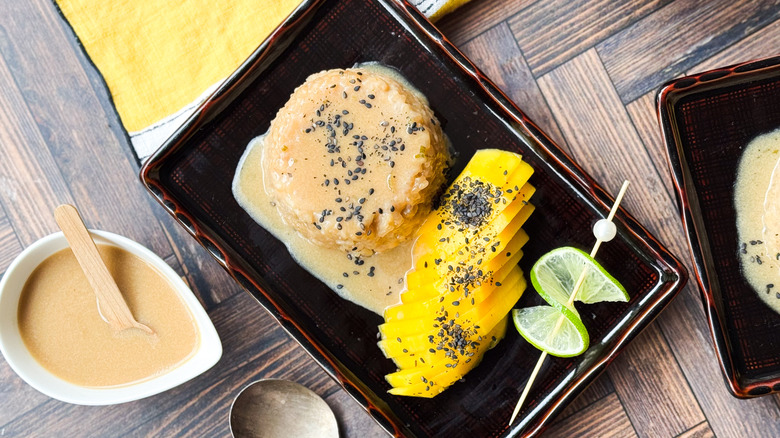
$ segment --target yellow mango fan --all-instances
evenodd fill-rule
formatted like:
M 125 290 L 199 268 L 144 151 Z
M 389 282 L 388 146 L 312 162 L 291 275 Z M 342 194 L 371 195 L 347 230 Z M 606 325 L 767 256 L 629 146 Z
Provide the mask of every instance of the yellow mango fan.
M 431 213 L 416 234 L 413 249 L 413 267 L 406 275 L 406 285 L 401 294 L 402 303 L 385 309 L 385 323 L 379 326 L 381 337 L 379 346 L 385 355 L 394 360 L 399 370 L 385 377 L 392 387 L 390 394 L 432 398 L 459 380 L 479 363 L 486 351 L 494 346 L 506 333 L 508 314 L 525 289 L 526 282 L 517 264 L 522 256 L 521 248 L 529 238 L 521 228 L 535 208 L 527 202 L 535 190 L 527 181 L 534 170 L 519 155 L 505 151 L 490 149 L 478 151 L 444 194 L 439 208 Z

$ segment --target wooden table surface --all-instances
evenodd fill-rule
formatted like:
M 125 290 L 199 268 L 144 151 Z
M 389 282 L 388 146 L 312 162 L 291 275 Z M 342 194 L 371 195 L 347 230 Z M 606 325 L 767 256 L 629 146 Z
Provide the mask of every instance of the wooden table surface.
M 282 378 L 300 382 L 324 397 L 335 411 L 344 437 L 383 436 L 383 432 L 340 387 L 336 385 L 249 295 L 245 293 L 211 258 L 146 192 L 136 177 L 139 169 L 102 81 L 49 0 L 0 0 L 0 273 L 23 248 L 57 229 L 51 211 L 61 202 L 76 204 L 89 226 L 129 236 L 158 253 L 185 277 L 216 325 L 224 346 L 223 358 L 213 369 L 180 387 L 141 401 L 108 407 L 83 407 L 58 402 L 35 391 L 14 374 L 5 361 L 0 359 L 0 436 L 229 436 L 228 413 L 232 399 L 244 385 L 259 378 Z M 691 268 L 686 240 L 678 217 L 653 103 L 658 85 L 675 77 L 780 52 L 780 0 L 475 0 L 438 23 L 441 30 L 592 175 L 613 192 L 625 178 L 634 182 L 623 205 Z M 545 435 L 569 437 L 780 437 L 780 397 L 774 395 L 743 401 L 729 395 L 716 359 L 695 281 L 691 281 L 658 320 L 648 327 L 596 381 L 556 419 Z

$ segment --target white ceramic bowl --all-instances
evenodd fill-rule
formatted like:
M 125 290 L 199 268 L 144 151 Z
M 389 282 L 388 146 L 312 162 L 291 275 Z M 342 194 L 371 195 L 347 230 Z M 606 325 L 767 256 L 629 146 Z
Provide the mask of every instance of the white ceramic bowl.
M 23 342 L 18 327 L 18 304 L 23 286 L 34 269 L 49 256 L 67 247 L 68 243 L 61 232 L 55 233 L 38 240 L 22 252 L 11 264 L 0 282 L 0 350 L 12 369 L 27 383 L 42 393 L 65 402 L 83 405 L 108 405 L 136 400 L 162 392 L 190 380 L 212 367 L 221 358 L 222 348 L 217 332 L 208 316 L 190 289 L 174 270 L 158 256 L 140 244 L 122 236 L 103 231 L 90 230 L 96 243 L 113 244 L 134 254 L 159 270 L 177 290 L 193 316 L 200 334 L 200 342 L 195 353 L 186 361 L 163 375 L 136 383 L 108 388 L 89 388 L 70 383 L 56 376 L 41 366 L 32 356 Z

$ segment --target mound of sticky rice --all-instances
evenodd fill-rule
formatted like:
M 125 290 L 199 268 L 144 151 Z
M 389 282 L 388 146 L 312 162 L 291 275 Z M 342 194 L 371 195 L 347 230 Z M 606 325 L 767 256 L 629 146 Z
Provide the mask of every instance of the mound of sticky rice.
M 448 159 L 446 142 L 439 124 L 423 95 L 393 77 L 394 71 L 379 67 L 330 70 L 311 75 L 293 94 L 272 122 L 265 142 L 262 162 L 265 188 L 285 222 L 315 244 L 366 255 L 391 249 L 409 238 L 431 210 L 433 199 L 445 179 L 444 172 Z

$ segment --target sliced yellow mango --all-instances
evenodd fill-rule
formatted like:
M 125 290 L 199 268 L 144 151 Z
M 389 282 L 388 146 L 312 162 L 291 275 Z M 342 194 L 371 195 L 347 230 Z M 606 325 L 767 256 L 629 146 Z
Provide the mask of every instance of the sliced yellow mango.
M 464 312 L 453 314 L 446 312 L 434 315 L 434 323 L 438 323 L 440 327 L 435 327 L 424 333 L 402 336 L 394 336 L 392 329 L 382 329 L 386 334 L 385 338 L 379 341 L 378 345 L 386 356 L 391 358 L 404 355 L 414 354 L 424 351 L 436 350 L 439 345 L 447 346 L 454 336 L 450 332 L 463 331 L 456 337 L 468 336 L 467 343 L 488 332 L 508 313 L 520 297 L 526 286 L 526 282 L 521 273 L 516 283 L 503 283 L 481 303 L 475 306 L 465 306 Z M 441 327 L 445 324 L 449 327 L 442 336 Z M 424 321 L 432 321 L 428 318 L 419 318 Z M 401 323 L 407 322 L 403 319 Z
M 458 278 L 463 278 L 463 274 L 457 271 L 458 265 L 454 266 L 452 270 L 449 268 L 452 264 L 445 262 L 439 264 L 409 271 L 405 276 L 406 290 L 402 292 L 401 297 L 402 303 L 408 303 L 427 300 L 446 292 L 450 289 L 449 285 L 458 285 Z M 522 246 L 528 241 L 528 235 L 519 228 L 504 246 L 497 240 L 495 246 L 491 246 L 487 253 L 480 257 L 481 263 L 476 263 L 478 273 L 482 271 L 481 277 L 493 277 L 493 281 L 484 281 L 479 277 L 459 289 L 474 289 L 474 283 L 491 283 L 495 281 L 501 281 L 502 277 L 498 274 L 502 267 L 513 260 L 515 265 L 519 259 L 516 256 Z M 385 317 L 392 317 L 395 309 L 391 307 L 385 311 Z
M 395 395 L 411 395 L 423 397 L 433 397 L 462 378 L 470 371 L 479 364 L 486 351 L 493 347 L 500 340 L 506 335 L 508 316 L 505 316 L 488 335 L 481 340 L 478 349 L 473 356 L 466 358 L 455 363 L 448 361 L 444 363 L 440 362 L 429 365 L 420 364 L 413 368 L 406 368 L 386 376 L 386 380 L 394 387 L 389 392 Z
M 509 262 L 503 266 L 508 266 L 507 274 L 503 276 L 495 275 L 490 282 L 486 283 L 470 292 L 468 296 L 464 296 L 463 291 L 459 289 L 441 294 L 424 301 L 416 301 L 399 305 L 386 309 L 385 316 L 386 323 L 379 326 L 380 333 L 384 334 L 384 330 L 388 327 L 402 326 L 413 319 L 426 317 L 437 312 L 441 313 L 445 309 L 454 315 L 455 311 L 453 303 L 457 301 L 461 310 L 469 306 L 479 305 L 497 288 L 496 281 L 500 284 L 506 283 L 515 284 L 518 280 L 517 276 L 522 276 L 520 269 L 512 269 L 517 267 L 517 262 L 513 263 Z M 519 251 L 511 257 L 519 260 L 523 252 Z
M 391 394 L 430 397 L 439 393 L 460 379 L 479 363 L 485 352 L 504 336 L 509 312 L 524 291 L 526 282 L 517 264 L 522 256 L 522 248 L 529 238 L 521 228 L 535 208 L 527 202 L 536 189 L 527 182 L 534 170 L 515 153 L 497 150 L 482 150 L 477 152 L 445 193 L 439 207 L 427 217 L 417 234 L 412 251 L 413 266 L 406 275 L 406 282 L 400 304 L 385 310 L 385 323 L 378 327 L 382 338 L 378 344 L 383 353 L 397 364 L 399 371 L 388 375 L 387 380 L 393 387 Z
M 495 196 L 486 200 L 490 205 L 485 207 L 490 209 L 481 227 L 470 227 L 453 219 L 452 208 L 445 200 L 440 208 L 436 210 L 436 215 L 431 214 L 418 231 L 412 252 L 415 266 L 421 266 L 438 258 L 445 258 L 449 255 L 470 244 L 478 244 L 480 239 L 491 239 L 501 231 L 514 217 L 528 201 L 535 191 L 535 187 L 525 183 L 533 170 L 525 162 L 518 172 L 522 177 L 507 182 L 505 186 L 492 186 L 491 190 Z M 465 185 L 474 179 L 459 182 Z

